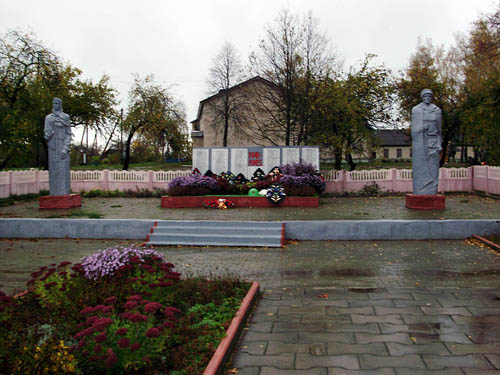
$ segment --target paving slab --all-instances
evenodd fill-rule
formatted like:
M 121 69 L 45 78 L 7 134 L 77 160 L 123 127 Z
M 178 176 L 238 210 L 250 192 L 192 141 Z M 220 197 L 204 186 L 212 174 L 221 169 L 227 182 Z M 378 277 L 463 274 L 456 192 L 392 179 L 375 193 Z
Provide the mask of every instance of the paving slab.
M 316 241 L 289 243 L 283 248 L 158 247 L 184 276 L 200 275 L 205 276 L 230 275 L 261 282 L 262 299 L 252 314 L 230 366 L 247 375 L 280 374 L 336 375 L 341 374 L 462 374 L 500 374 L 500 256 L 488 248 L 476 246 L 468 241 L 444 240 L 438 241 Z M 76 261 L 92 252 L 118 244 L 126 245 L 133 242 L 110 240 L 5 240 L 0 240 L 0 288 L 11 292 L 22 289 L 31 272 L 40 266 L 65 260 Z

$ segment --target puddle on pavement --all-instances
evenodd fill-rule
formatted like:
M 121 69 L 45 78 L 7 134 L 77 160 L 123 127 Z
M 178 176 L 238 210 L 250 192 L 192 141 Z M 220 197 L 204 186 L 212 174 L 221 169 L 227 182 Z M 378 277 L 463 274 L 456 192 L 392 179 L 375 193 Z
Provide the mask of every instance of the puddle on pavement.
M 319 271 L 319 275 L 321 276 L 338 277 L 373 277 L 377 275 L 372 271 L 370 270 L 353 269 L 324 269 Z
M 378 288 L 348 288 L 349 292 L 358 293 L 374 293 L 378 291 Z

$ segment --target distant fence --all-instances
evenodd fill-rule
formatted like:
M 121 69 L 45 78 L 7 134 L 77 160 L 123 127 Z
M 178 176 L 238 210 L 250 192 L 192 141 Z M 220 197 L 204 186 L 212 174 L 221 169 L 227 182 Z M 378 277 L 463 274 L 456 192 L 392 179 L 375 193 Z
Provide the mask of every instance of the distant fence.
M 99 171 L 71 171 L 71 188 L 73 192 L 87 191 L 95 189 L 106 190 L 120 190 L 118 191 L 145 189 L 152 190 L 156 188 L 168 189 L 168 182 L 176 177 L 190 175 L 190 170 L 176 171 L 139 171 L 101 170 Z M 359 192 L 364 186 L 376 183 L 380 189 L 385 191 L 403 193 L 412 191 L 412 171 L 405 169 L 381 169 L 383 170 L 339 171 L 334 170 L 322 173 L 326 183 L 326 192 L 340 194 L 347 192 Z M 439 178 L 439 192 L 468 192 L 479 191 L 489 194 L 500 195 L 500 167 L 480 166 L 465 168 L 441 168 Z M 41 190 L 49 190 L 48 171 L 29 170 L 27 171 L 14 171 L 0 172 L 0 198 L 5 198 L 11 195 L 19 195 L 33 193 L 37 194 Z

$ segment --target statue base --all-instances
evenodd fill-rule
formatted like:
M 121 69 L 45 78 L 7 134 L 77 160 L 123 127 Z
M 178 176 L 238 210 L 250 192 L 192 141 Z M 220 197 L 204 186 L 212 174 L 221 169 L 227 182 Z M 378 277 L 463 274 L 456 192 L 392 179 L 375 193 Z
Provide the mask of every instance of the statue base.
M 406 194 L 406 199 L 405 206 L 410 209 L 421 210 L 440 210 L 445 209 L 445 196 L 440 194 L 436 195 L 424 195 Z
M 81 207 L 81 196 L 78 194 L 68 194 L 70 195 L 54 196 L 43 196 L 39 198 L 39 209 L 65 209 L 77 207 Z

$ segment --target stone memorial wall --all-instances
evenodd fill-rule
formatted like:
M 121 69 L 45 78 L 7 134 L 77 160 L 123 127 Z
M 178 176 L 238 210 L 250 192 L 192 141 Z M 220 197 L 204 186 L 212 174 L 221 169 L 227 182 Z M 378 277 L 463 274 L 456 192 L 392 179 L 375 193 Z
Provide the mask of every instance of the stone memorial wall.
M 244 174 L 247 178 L 252 176 L 255 171 L 260 168 L 267 174 L 273 167 L 295 162 L 304 162 L 312 165 L 319 170 L 319 146 L 261 147 L 254 147 L 245 148 L 241 147 L 230 148 L 214 147 L 193 149 L 193 169 L 196 168 L 203 174 L 209 169 L 216 174 L 223 172 L 231 171 L 236 175 L 240 173 Z

